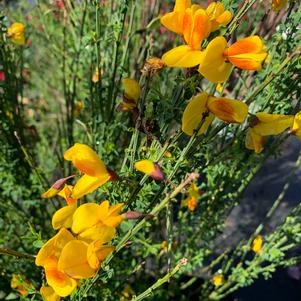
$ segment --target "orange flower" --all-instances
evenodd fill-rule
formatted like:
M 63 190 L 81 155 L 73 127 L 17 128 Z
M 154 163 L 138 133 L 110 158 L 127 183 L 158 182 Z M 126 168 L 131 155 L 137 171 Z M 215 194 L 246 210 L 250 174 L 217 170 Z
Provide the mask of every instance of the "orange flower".
M 227 80 L 230 75 L 232 66 L 231 64 L 239 68 L 249 70 L 260 70 L 264 61 L 267 57 L 266 48 L 261 39 L 257 36 L 253 36 L 242 39 L 227 48 L 227 42 L 225 38 L 220 35 L 211 41 L 203 53 L 198 71 L 208 80 L 215 83 L 221 83 Z
M 99 80 L 99 72 L 97 66 L 95 70 L 95 71 L 92 77 L 92 81 L 93 83 L 97 83 Z
M 197 66 L 200 62 L 202 57 L 201 44 L 204 39 L 208 37 L 211 31 L 211 23 L 209 18 L 205 10 L 198 5 L 192 5 L 191 8 L 187 8 L 184 15 L 183 20 L 183 36 L 185 41 L 188 45 L 182 45 L 175 48 L 165 53 L 162 57 L 163 62 L 170 67 L 183 67 L 187 68 Z

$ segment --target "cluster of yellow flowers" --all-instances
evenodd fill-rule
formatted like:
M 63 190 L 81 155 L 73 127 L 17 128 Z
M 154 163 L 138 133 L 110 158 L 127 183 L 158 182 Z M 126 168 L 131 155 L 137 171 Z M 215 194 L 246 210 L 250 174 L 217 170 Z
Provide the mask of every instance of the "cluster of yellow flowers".
M 210 34 L 229 24 L 233 15 L 219 2 L 213 2 L 205 9 L 196 4 L 191 4 L 191 0 L 176 0 L 173 12 L 168 13 L 161 18 L 161 23 L 170 30 L 182 36 L 186 44 L 174 48 L 163 55 L 162 59 L 166 66 L 187 68 L 198 66 L 199 73 L 208 80 L 218 84 L 224 82 L 229 78 L 233 65 L 241 69 L 259 71 L 268 57 L 265 46 L 260 37 L 252 36 L 239 40 L 228 48 L 226 39 L 222 36 L 218 36 L 209 41 L 205 49 L 201 48 L 205 40 L 210 40 Z M 235 123 L 240 124 L 244 123 L 248 115 L 248 106 L 243 101 L 220 97 L 216 97 L 205 92 L 202 92 L 191 99 L 184 111 L 182 118 L 182 131 L 191 136 L 196 132 L 199 136 L 204 133 L 216 117 L 227 123 Z M 299 112 L 296 116 L 288 115 L 269 114 L 264 112 L 258 112 L 247 132 L 245 147 L 258 153 L 263 150 L 264 136 L 277 135 L 284 132 L 287 128 L 291 128 L 290 132 L 301 139 Z M 286 5 L 287 1 L 273 1 L 272 8 L 278 11 Z
M 215 83 L 222 83 L 228 79 L 232 70 L 232 65 L 242 69 L 253 70 L 261 70 L 262 64 L 267 58 L 266 48 L 261 39 L 257 36 L 252 36 L 239 40 L 228 48 L 227 41 L 223 36 L 216 37 L 210 41 L 205 49 L 202 48 L 204 40 L 209 38 L 210 34 L 220 29 L 220 27 L 227 25 L 232 19 L 231 11 L 225 10 L 224 4 L 217 2 L 213 2 L 205 9 L 196 3 L 192 5 L 190 0 L 177 0 L 173 12 L 164 15 L 161 19 L 161 23 L 170 30 L 178 34 L 183 36 L 186 45 L 179 46 L 169 51 L 163 55 L 162 59 L 165 64 L 170 67 L 185 67 L 185 68 L 198 66 L 198 72 L 208 80 Z
M 113 177 L 97 154 L 87 145 L 77 143 L 65 152 L 64 158 L 71 161 L 84 174 L 77 182 L 74 187 L 64 183 L 74 176 L 68 177 L 57 181 L 42 197 L 50 197 L 59 195 L 65 198 L 67 205 L 54 213 L 52 220 L 52 227 L 59 232 L 44 244 L 38 253 L 35 262 L 37 266 L 42 266 L 45 270 L 46 279 L 49 286 L 42 287 L 41 292 L 45 300 L 49 300 L 70 295 L 79 283 L 79 279 L 87 279 L 95 275 L 105 257 L 113 251 L 114 247 L 108 244 L 114 237 L 116 233 L 116 227 L 124 220 L 125 216 L 119 214 L 123 207 L 123 203 L 110 206 L 109 202 L 105 200 L 101 204 L 93 203 L 86 203 L 77 207 L 76 200 L 82 196 L 91 192 L 112 178 Z

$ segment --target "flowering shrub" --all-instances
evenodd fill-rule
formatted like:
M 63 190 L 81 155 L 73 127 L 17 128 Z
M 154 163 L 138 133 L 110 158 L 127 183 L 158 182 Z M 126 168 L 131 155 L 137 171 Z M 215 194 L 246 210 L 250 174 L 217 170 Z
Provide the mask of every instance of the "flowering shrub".
M 279 196 L 267 211 L 267 220 L 260 220 L 250 236 L 229 243 L 223 233 L 227 227 L 229 214 L 243 199 L 245 190 L 268 158 L 276 159 L 285 150 L 287 141 L 301 139 L 300 32 L 301 9 L 297 1 L 204 1 L 176 0 L 174 4 L 169 1 L 85 1 L 20 1 L 14 4 L 1 4 L 0 27 L 0 135 L 2 143 L 0 163 L 0 208 L 1 258 L 0 294 L 8 300 L 22 296 L 22 300 L 142 300 L 147 298 L 157 300 L 220 300 L 262 276 L 267 280 L 277 268 L 298 264 L 300 257 L 293 255 L 301 238 L 300 202 L 273 229 L 265 227 L 280 205 L 301 161 L 299 156 Z

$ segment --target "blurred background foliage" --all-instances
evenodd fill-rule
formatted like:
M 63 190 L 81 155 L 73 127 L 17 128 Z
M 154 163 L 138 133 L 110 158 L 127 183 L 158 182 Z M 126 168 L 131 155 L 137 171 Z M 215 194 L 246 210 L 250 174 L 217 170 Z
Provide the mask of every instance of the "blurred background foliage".
M 188 195 L 183 191 L 157 218 L 148 222 L 100 273 L 90 290 L 88 280 L 73 299 L 130 300 L 132 295 L 141 293 L 185 257 L 189 261 L 168 283 L 154 291 L 151 300 L 219 300 L 241 287 L 249 285 L 261 275 L 269 279 L 277 267 L 297 264 L 300 260 L 293 250 L 300 244 L 301 226 L 299 204 L 279 226 L 264 234 L 263 250 L 260 256 L 251 251 L 252 240 L 263 231 L 264 224 L 259 224 L 253 235 L 242 240 L 238 244 L 218 253 L 216 243 L 225 227 L 225 221 L 232 209 L 240 202 L 247 187 L 266 160 L 272 156 L 275 161 L 281 154 L 285 140 L 294 138 L 286 134 L 267 139 L 265 151 L 259 155 L 245 149 L 244 142 L 248 122 L 240 127 L 216 121 L 205 135 L 192 140 L 180 131 L 181 116 L 188 100 L 200 90 L 214 91 L 216 87 L 203 80 L 194 68 L 188 70 L 164 68 L 154 75 L 143 70 L 146 58 L 159 57 L 174 45 L 179 45 L 180 39 L 160 25 L 159 16 L 173 9 L 173 1 L 140 0 L 62 1 L 1 1 L 0 30 L 0 66 L 6 77 L 0 84 L 0 154 L 0 246 L 24 253 L 36 254 L 38 249 L 54 232 L 51 227 L 51 214 L 64 204 L 61 199 L 43 200 L 40 195 L 57 179 L 70 174 L 73 168 L 63 160 L 63 152 L 75 142 L 86 143 L 95 149 L 107 165 L 119 174 L 121 181 L 108 184 L 85 199 L 100 201 L 108 198 L 112 203 L 124 201 L 129 209 L 148 212 L 191 172 L 199 172 L 198 186 L 202 192 L 195 211 L 191 212 L 180 204 Z M 271 1 L 250 1 L 252 5 L 239 21 L 239 26 L 229 35 L 226 29 L 222 30 L 232 41 L 256 33 L 265 40 L 271 60 L 261 72 L 234 70 L 230 79 L 222 86 L 224 97 L 240 99 L 250 104 L 250 112 L 266 111 L 270 113 L 293 114 L 300 111 L 301 92 L 300 27 L 301 8 L 297 1 L 291 1 L 287 7 L 279 13 L 271 11 Z M 0 299 L 16 299 L 19 294 L 10 287 L 11 275 L 18 273 L 25 275 L 38 291 L 44 278 L 42 272 L 29 260 L 0 256 Z M 121 80 L 125 77 L 135 78 L 143 88 L 139 119 L 134 114 L 117 112 L 116 107 L 122 100 Z M 172 183 L 156 183 L 133 170 L 133 162 L 146 158 L 159 162 Z M 21 22 L 26 25 L 26 45 L 22 47 L 12 44 L 5 36 L 7 27 L 14 22 Z M 248 1 L 223 0 L 224 5 L 234 14 Z M 136 224 L 128 221 L 122 224 L 116 243 Z M 219 287 L 212 284 L 212 277 L 220 272 L 225 280 Z M 270 218 L 284 197 L 280 195 L 268 214 Z M 40 300 L 39 294 L 34 290 L 23 300 Z M 300 166 L 297 159 L 291 178 Z M 205 6 L 211 1 L 200 1 Z M 93 79 L 98 72 L 98 80 Z M 224 245 L 221 238 L 218 243 Z

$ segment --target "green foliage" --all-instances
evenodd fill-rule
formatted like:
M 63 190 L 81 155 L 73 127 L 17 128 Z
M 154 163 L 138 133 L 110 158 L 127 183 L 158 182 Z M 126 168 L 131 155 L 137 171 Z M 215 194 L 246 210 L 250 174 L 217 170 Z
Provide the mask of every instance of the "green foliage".
M 282 114 L 294 114 L 300 111 L 301 87 L 301 61 L 296 52 L 301 40 L 300 21 L 301 9 L 297 3 L 292 1 L 284 14 L 266 30 L 264 19 L 271 14 L 269 8 L 255 0 L 256 10 L 244 6 L 245 1 L 222 1 L 239 19 L 222 31 L 232 39 L 258 33 L 264 35 L 271 61 L 259 73 L 235 69 L 230 79 L 223 86 L 224 95 L 229 98 L 240 99 L 251 105 L 249 120 L 241 126 L 228 124 L 216 120 L 204 135 L 188 137 L 181 130 L 181 118 L 189 99 L 200 91 L 217 94 L 216 86 L 203 79 L 195 69 L 164 68 L 153 75 L 141 73 L 147 58 L 161 55 L 175 45 L 180 45 L 180 41 L 160 27 L 158 16 L 172 7 L 171 1 L 63 1 L 64 7 L 60 8 L 55 1 L 36 0 L 31 4 L 25 1 L 3 6 L 0 18 L 0 71 L 4 71 L 6 79 L 0 82 L 0 137 L 2 144 L 0 152 L 0 250 L 8 248 L 24 254 L 36 254 L 38 250 L 54 233 L 51 227 L 51 217 L 55 210 L 63 206 L 62 199 L 43 200 L 40 195 L 57 179 L 71 174 L 75 171 L 63 158 L 64 151 L 76 142 L 85 143 L 94 148 L 107 165 L 119 175 L 119 181 L 108 183 L 82 201 L 100 201 L 107 199 L 113 204 L 124 202 L 127 210 L 156 214 L 137 221 L 124 221 L 119 228 L 114 244 L 118 249 L 104 264 L 96 277 L 82 281 L 79 290 L 70 296 L 70 300 L 140 300 L 146 297 L 155 300 L 221 299 L 241 287 L 251 285 L 262 274 L 266 280 L 280 267 L 296 264 L 300 260 L 289 252 L 299 245 L 301 237 L 300 204 L 296 207 L 283 223 L 264 236 L 262 254 L 258 255 L 251 251 L 252 239 L 261 232 L 264 222 L 255 234 L 218 255 L 215 242 L 220 237 L 230 212 L 242 199 L 244 191 L 267 159 L 280 154 L 288 135 L 267 139 L 264 153 L 256 154 L 246 149 L 244 143 L 246 132 L 255 113 L 259 111 Z M 38 289 L 45 281 L 42 271 L 26 258 L 10 257 L 0 256 L 0 298 L 11 300 L 19 297 L 9 286 L 13 273 L 22 273 L 37 288 L 22 300 L 41 300 Z M 123 98 L 121 81 L 125 76 L 137 79 L 143 90 L 139 105 L 140 114 L 118 112 L 116 108 Z M 197 185 L 202 192 L 195 211 L 191 212 L 181 202 L 187 197 L 186 184 L 175 196 L 168 198 L 193 171 L 199 174 Z M 149 159 L 160 164 L 168 180 L 159 183 L 135 170 L 134 163 L 143 159 Z M 7 27 L 14 21 L 26 23 L 26 39 L 31 43 L 21 47 L 13 44 L 6 36 Z M 220 269 L 226 280 L 221 286 L 213 286 L 212 277 Z M 124 297 L 124 288 L 129 284 L 137 297 Z M 97 82 L 91 81 L 96 69 L 100 75 Z M 195 295 L 186 291 L 196 285 Z M 183 258 L 187 258 L 187 264 L 178 264 Z M 75 111 L 80 102 L 84 109 Z M 162 247 L 162 241 L 166 241 L 166 248 Z

